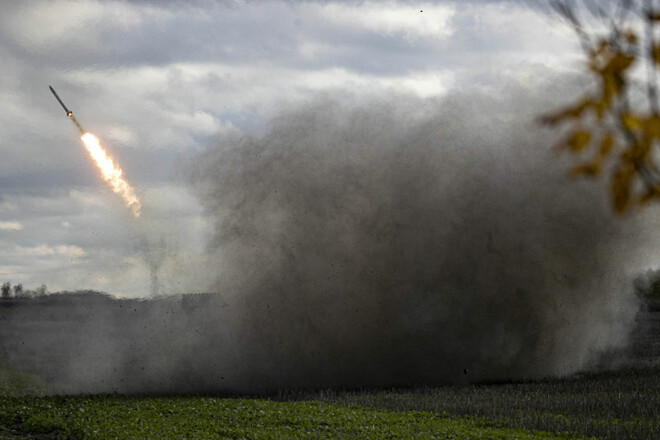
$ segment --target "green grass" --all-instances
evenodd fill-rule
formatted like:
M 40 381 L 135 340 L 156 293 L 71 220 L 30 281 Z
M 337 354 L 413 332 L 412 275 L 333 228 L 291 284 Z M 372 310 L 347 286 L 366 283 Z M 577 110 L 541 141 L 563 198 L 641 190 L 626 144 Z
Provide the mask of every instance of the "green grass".
M 318 396 L 319 400 L 337 404 L 358 405 L 397 411 L 408 411 L 412 410 L 473 416 L 490 420 L 503 426 L 552 432 L 570 432 L 583 436 L 591 436 L 608 439 L 660 439 L 660 368 L 655 367 L 587 375 L 575 378 L 511 384 L 455 386 L 423 389 L 342 393 L 326 393 Z
M 413 411 L 400 412 L 306 401 L 279 402 L 255 399 L 177 396 L 165 397 L 134 397 L 103 395 L 99 396 L 40 397 L 36 396 L 0 396 L 0 424 L 19 432 L 42 434 L 42 438 L 62 439 L 69 438 L 100 439 L 193 439 L 218 438 L 241 439 L 322 438 L 347 439 L 389 439 L 400 438 L 423 439 L 556 439 L 551 434 L 496 427 L 472 418 L 451 417 L 445 414 Z
M 629 439 L 660 439 L 660 367 L 586 375 L 567 379 L 520 383 L 389 390 L 294 392 L 262 399 L 230 398 L 215 396 L 129 396 L 111 395 L 81 396 L 42 396 L 48 389 L 40 378 L 0 369 L 0 439 L 127 439 L 232 438 L 236 439 L 315 438 L 377 439 L 389 438 L 524 439 L 574 438 Z

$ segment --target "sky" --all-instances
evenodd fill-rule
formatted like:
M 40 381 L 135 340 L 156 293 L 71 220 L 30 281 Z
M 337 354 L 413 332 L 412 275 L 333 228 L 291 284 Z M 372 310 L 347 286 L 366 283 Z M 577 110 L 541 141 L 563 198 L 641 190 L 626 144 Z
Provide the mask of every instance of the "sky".
M 159 280 L 161 294 L 208 290 L 204 253 L 210 234 L 209 220 L 189 184 L 197 156 L 235 133 L 261 134 L 283 108 L 292 108 L 320 95 L 355 101 L 365 97 L 409 94 L 428 100 L 459 90 L 497 90 L 503 77 L 533 83 L 540 75 L 579 72 L 582 67 L 578 45 L 569 28 L 524 1 L 488 1 L 384 2 L 204 1 L 53 1 L 6 2 L 0 20 L 0 97 L 4 110 L 0 115 L 0 282 L 22 283 L 29 290 L 46 283 L 49 291 L 94 289 L 120 296 L 147 296 L 150 291 L 150 261 L 165 261 Z M 78 132 L 47 88 L 51 84 L 85 129 L 98 136 L 142 201 L 143 215 L 137 220 L 101 178 L 80 141 Z

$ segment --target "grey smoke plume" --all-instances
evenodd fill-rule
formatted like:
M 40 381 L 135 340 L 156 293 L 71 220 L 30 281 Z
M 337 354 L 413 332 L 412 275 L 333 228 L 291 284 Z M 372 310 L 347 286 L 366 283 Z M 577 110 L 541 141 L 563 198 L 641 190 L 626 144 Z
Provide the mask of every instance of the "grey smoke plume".
M 238 135 L 209 149 L 194 166 L 194 185 L 214 227 L 208 264 L 216 279 L 212 289 L 221 295 L 175 298 L 137 304 L 118 301 L 109 306 L 77 309 L 76 344 L 60 348 L 59 356 L 66 357 L 65 377 L 49 372 L 70 391 L 265 391 L 283 387 L 386 386 L 517 379 L 568 374 L 594 365 L 600 353 L 625 345 L 638 305 L 625 274 L 641 263 L 640 238 L 625 231 L 640 231 L 635 218 L 613 218 L 602 183 L 572 182 L 565 178 L 566 163 L 548 152 L 557 134 L 542 131 L 532 119 L 551 104 L 521 85 L 509 84 L 497 92 L 458 92 L 440 99 L 425 100 L 403 95 L 382 99 L 319 98 L 280 113 L 262 135 Z

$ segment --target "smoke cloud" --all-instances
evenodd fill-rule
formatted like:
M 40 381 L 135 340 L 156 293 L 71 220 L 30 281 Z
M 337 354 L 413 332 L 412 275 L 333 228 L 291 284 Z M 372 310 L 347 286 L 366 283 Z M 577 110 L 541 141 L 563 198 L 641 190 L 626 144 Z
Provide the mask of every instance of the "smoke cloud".
M 634 220 L 613 219 L 601 185 L 578 184 L 565 179 L 566 163 L 549 155 L 548 140 L 558 135 L 542 133 L 532 120 L 542 109 L 533 107 L 523 88 L 510 87 L 505 98 L 476 92 L 455 94 L 434 101 L 403 96 L 348 105 L 324 98 L 279 115 L 262 137 L 243 136 L 205 153 L 200 180 L 201 197 L 215 223 L 214 247 L 219 251 L 218 286 L 232 298 L 237 310 L 241 373 L 245 381 L 258 387 L 305 386 L 385 386 L 536 377 L 568 374 L 594 363 L 601 352 L 624 344 L 638 305 L 630 293 L 622 262 L 631 237 L 623 232 Z
M 550 104 L 522 85 L 509 83 L 497 93 L 477 90 L 424 100 L 406 95 L 378 98 L 321 97 L 281 112 L 261 135 L 238 134 L 207 150 L 195 163 L 192 181 L 214 230 L 207 263 L 215 278 L 212 297 L 161 300 L 147 310 L 121 311 L 119 302 L 92 323 L 77 348 L 68 348 L 67 382 L 74 391 L 267 391 L 285 387 L 344 387 L 426 385 L 471 381 L 519 379 L 568 374 L 595 365 L 602 353 L 625 345 L 639 306 L 627 278 L 639 241 L 637 219 L 613 217 L 602 183 L 567 181 L 566 163 L 548 151 L 557 134 L 542 131 L 532 119 Z

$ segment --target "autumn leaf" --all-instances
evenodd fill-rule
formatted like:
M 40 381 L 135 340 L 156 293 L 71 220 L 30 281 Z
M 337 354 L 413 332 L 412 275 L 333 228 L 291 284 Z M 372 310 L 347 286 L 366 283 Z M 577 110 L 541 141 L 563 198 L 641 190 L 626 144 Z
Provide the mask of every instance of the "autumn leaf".
M 634 32 L 629 30 L 629 31 L 624 32 L 624 36 L 626 40 L 629 44 L 637 44 L 638 39 L 637 36 Z
M 610 109 L 611 105 L 611 101 L 603 100 L 593 104 L 593 108 L 595 109 L 597 118 L 600 120 L 602 120 L 608 110 Z
M 595 103 L 590 98 L 586 98 L 573 106 L 567 107 L 553 113 L 542 115 L 539 119 L 540 122 L 547 125 L 554 125 L 566 119 L 573 119 L 580 118 L 587 109 Z
M 635 57 L 621 52 L 617 52 L 610 60 L 607 64 L 601 71 L 614 74 L 620 74 L 629 67 L 635 61 Z
M 646 122 L 645 131 L 646 135 L 652 138 L 660 138 L 660 115 L 654 114 L 648 118 Z
M 587 57 L 587 69 L 598 82 L 598 88 L 585 97 L 580 98 L 572 105 L 542 116 L 540 122 L 550 125 L 564 123 L 569 125 L 570 130 L 558 146 L 577 154 L 583 153 L 593 144 L 598 151 L 588 162 L 574 164 L 570 171 L 573 176 L 598 176 L 604 169 L 613 170 L 610 185 L 611 198 L 616 212 L 624 212 L 630 207 L 631 201 L 643 203 L 651 199 L 660 199 L 660 177 L 651 171 L 657 170 L 660 154 L 656 150 L 660 145 L 660 92 L 655 78 L 660 70 L 660 42 L 657 33 L 660 12 L 646 12 L 652 7 L 643 2 L 629 2 L 632 9 L 638 12 L 637 17 L 646 22 L 649 32 L 638 34 L 628 27 L 631 22 L 611 26 L 607 32 L 590 32 L 574 19 L 573 8 L 563 9 L 557 5 L 557 10 L 575 27 Z M 637 61 L 652 72 L 646 80 L 636 75 L 630 81 L 628 76 Z M 646 85 L 646 98 L 630 91 L 645 90 L 636 86 Z
M 658 45 L 654 45 L 651 52 L 654 60 L 656 63 L 660 63 L 660 46 Z
M 600 161 L 594 161 L 596 162 L 583 164 L 575 166 L 571 169 L 570 174 L 574 176 L 583 176 L 594 177 L 598 175 L 601 171 L 602 165 Z
M 567 144 L 571 151 L 576 153 L 582 151 L 588 145 L 591 138 L 590 132 L 583 130 L 576 130 L 568 140 Z
M 618 75 L 613 74 L 609 73 L 602 73 L 603 88 L 603 92 L 602 101 L 609 104 L 614 97 L 619 95 L 622 90 L 624 86 L 624 82 L 622 78 Z
M 599 156 L 603 157 L 607 156 L 612 150 L 614 143 L 614 138 L 612 134 L 608 133 L 602 138 L 601 143 L 599 151 Z
M 613 177 L 611 189 L 612 198 L 615 211 L 621 213 L 625 212 L 629 204 L 631 193 L 631 187 L 633 179 L 635 175 L 635 168 L 630 164 L 624 164 L 616 171 Z
M 596 46 L 595 49 L 591 50 L 590 55 L 591 61 L 595 60 L 599 56 L 606 50 L 609 49 L 610 45 L 609 41 L 606 39 L 601 39 Z
M 650 151 L 651 144 L 648 137 L 643 137 L 637 142 L 628 145 L 628 147 L 621 155 L 621 160 L 623 163 L 632 165 L 637 164 L 644 162 L 647 158 Z
M 639 203 L 642 204 L 649 202 L 652 199 L 656 198 L 660 198 L 660 187 L 654 187 L 649 189 L 642 195 L 643 196 L 639 199 Z
M 630 130 L 635 130 L 643 126 L 643 121 L 635 115 L 628 113 L 621 115 L 621 121 L 625 129 Z

